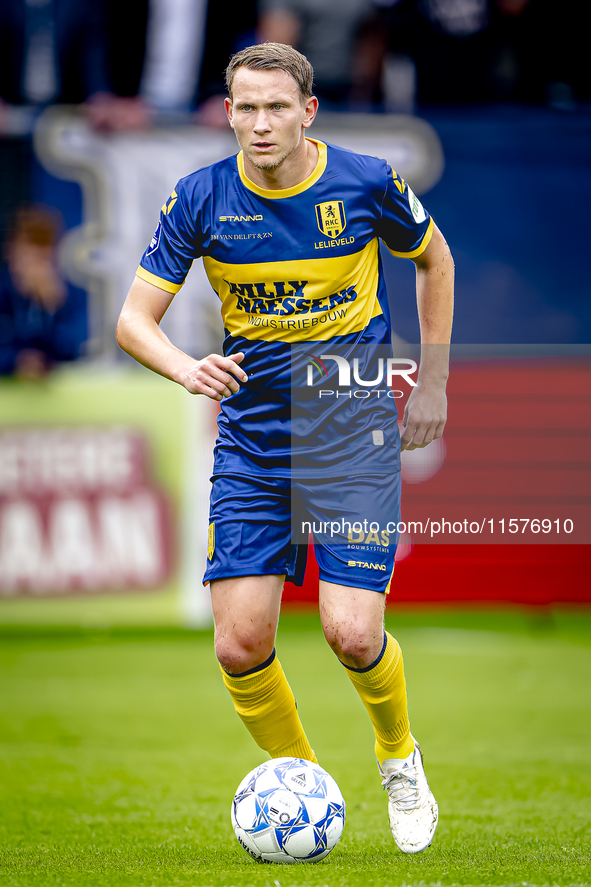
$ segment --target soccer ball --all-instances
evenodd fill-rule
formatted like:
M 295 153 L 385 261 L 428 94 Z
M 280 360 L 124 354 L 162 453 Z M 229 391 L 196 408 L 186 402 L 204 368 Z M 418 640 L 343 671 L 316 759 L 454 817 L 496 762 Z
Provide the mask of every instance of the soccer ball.
M 340 839 L 345 824 L 345 803 L 336 781 L 320 766 L 302 758 L 273 758 L 250 772 L 239 785 L 232 803 L 231 818 L 236 837 L 245 851 L 258 860 L 277 863 L 316 862 L 326 857 Z

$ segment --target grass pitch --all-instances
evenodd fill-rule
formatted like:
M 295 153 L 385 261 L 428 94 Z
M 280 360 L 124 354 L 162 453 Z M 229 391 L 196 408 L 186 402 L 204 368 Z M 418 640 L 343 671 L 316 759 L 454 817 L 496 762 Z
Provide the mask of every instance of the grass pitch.
M 428 775 L 442 813 L 434 845 L 422 854 L 408 857 L 397 852 L 389 833 L 385 797 L 380 788 L 372 750 L 372 732 L 361 702 L 322 638 L 317 615 L 284 614 L 277 649 L 296 695 L 303 721 L 322 765 L 337 778 L 347 802 L 347 823 L 342 841 L 324 862 L 291 867 L 256 864 L 239 847 L 230 828 L 229 805 L 242 776 L 265 758 L 242 728 L 224 691 L 213 655 L 211 634 L 176 631 L 57 631 L 5 630 L 0 641 L 0 883 L 14 885 L 121 885 L 125 887 L 247 887 L 385 887 L 389 885 L 567 885 L 590 883 L 591 757 L 589 697 L 591 682 L 591 612 L 558 613 L 536 624 L 517 611 L 424 611 L 420 613 L 390 611 L 388 626 L 403 645 L 410 698 L 412 728 L 424 748 Z

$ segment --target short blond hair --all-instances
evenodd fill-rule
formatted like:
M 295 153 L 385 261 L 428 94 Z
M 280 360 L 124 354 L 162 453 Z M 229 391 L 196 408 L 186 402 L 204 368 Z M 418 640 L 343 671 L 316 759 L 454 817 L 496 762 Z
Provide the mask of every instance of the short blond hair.
M 303 100 L 309 99 L 312 94 L 313 78 L 314 74 L 312 66 L 305 56 L 289 45 L 275 42 L 266 42 L 261 44 L 248 47 L 233 55 L 225 72 L 225 79 L 228 92 L 231 98 L 233 81 L 237 70 L 241 67 L 266 70 L 277 69 L 283 70 L 295 80 Z

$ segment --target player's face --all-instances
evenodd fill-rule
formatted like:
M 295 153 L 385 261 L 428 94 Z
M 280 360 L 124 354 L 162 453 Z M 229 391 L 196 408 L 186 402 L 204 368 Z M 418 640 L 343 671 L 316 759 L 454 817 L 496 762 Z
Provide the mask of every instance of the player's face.
M 287 159 L 302 152 L 305 143 L 302 138 L 303 130 L 311 125 L 317 109 L 317 100 L 313 97 L 308 100 L 303 100 L 296 82 L 290 75 L 280 69 L 254 70 L 243 67 L 237 70 L 232 87 L 232 100 L 226 98 L 226 109 L 230 123 L 247 160 L 257 169 L 270 172 L 282 166 Z

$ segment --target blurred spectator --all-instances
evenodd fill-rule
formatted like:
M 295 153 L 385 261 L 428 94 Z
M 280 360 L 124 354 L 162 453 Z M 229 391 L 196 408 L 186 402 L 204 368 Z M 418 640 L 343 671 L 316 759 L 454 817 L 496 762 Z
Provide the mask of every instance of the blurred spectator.
M 206 125 L 227 128 L 228 124 L 223 103 L 225 92 L 224 71 L 231 55 L 256 41 L 257 0 L 243 0 L 232 8 L 230 16 L 226 5 L 205 0 L 128 0 L 127 14 L 122 22 L 118 0 L 101 0 L 105 5 L 109 70 L 111 86 L 119 97 L 115 102 L 112 95 L 99 94 L 90 100 L 88 109 L 94 112 L 92 121 L 96 128 L 128 129 L 141 128 L 150 122 L 154 113 L 166 122 L 181 120 L 197 106 L 196 122 Z
M 563 0 L 558 8 L 549 0 L 496 0 L 493 10 L 492 25 L 496 53 L 491 72 L 493 98 L 533 102 L 543 102 L 560 110 L 574 110 L 580 103 L 591 100 L 591 70 L 587 60 L 587 35 L 582 19 L 581 5 L 575 0 Z
M 24 133 L 30 131 L 33 112 L 53 103 L 81 104 L 93 128 L 103 131 L 142 130 L 155 120 L 181 119 L 196 107 L 196 123 L 225 127 L 223 71 L 231 54 L 255 42 L 270 40 L 294 44 L 308 56 L 315 69 L 315 89 L 325 108 L 412 111 L 415 104 L 499 101 L 539 102 L 567 111 L 591 99 L 591 69 L 586 60 L 586 34 L 577 0 L 563 0 L 559 7 L 551 0 L 338 0 L 243 0 L 231 7 L 208 0 L 127 0 L 123 6 L 119 0 L 0 0 L 0 132 Z
M 324 107 L 346 109 L 351 103 L 371 101 L 372 89 L 364 90 L 365 83 L 372 73 L 372 61 L 371 42 L 374 32 L 366 27 L 374 14 L 373 0 L 340 0 L 334 3 L 319 2 L 315 0 L 260 0 L 259 39 L 293 45 L 308 58 L 314 69 L 314 92 L 321 99 Z
M 207 10 L 207 0 L 149 0 L 146 55 L 142 73 L 141 90 L 146 100 L 158 110 L 170 112 L 188 112 L 196 90 L 202 54 Z
M 197 105 L 199 109 L 195 119 L 201 124 L 226 128 L 228 124 L 223 104 L 224 91 L 223 71 L 231 54 L 242 46 L 235 46 L 234 36 L 241 33 L 244 18 L 250 8 L 252 12 L 250 25 L 251 31 L 255 22 L 254 1 L 242 3 L 233 10 L 230 18 L 226 6 L 203 0 L 149 0 L 149 14 L 147 30 L 146 54 L 142 72 L 140 89 L 143 97 L 162 116 L 172 118 L 186 116 Z M 214 69 L 209 71 L 212 54 Z
M 202 55 L 196 92 L 194 98 L 194 103 L 197 108 L 195 120 L 198 124 L 228 128 L 228 123 L 224 108 L 223 100 L 226 95 L 225 78 L 225 69 L 232 55 L 248 46 L 259 42 L 260 36 L 257 32 L 258 0 L 243 0 L 232 7 L 229 15 L 227 5 L 209 0 L 208 5 Z
M 109 53 L 110 42 L 117 44 L 119 31 L 130 27 L 128 18 L 122 16 L 119 3 L 116 26 L 114 20 L 115 0 L 93 0 L 87 3 L 76 0 L 3 0 L 0 4 L 0 101 L 7 105 L 26 105 L 41 108 L 55 102 L 75 104 L 85 103 L 90 121 L 98 129 L 144 128 L 148 121 L 148 112 L 144 102 L 135 95 L 116 95 L 113 90 L 113 54 Z M 5 106 L 0 115 L 0 130 L 8 112 Z M 134 22 L 141 36 L 142 20 Z M 132 6 L 142 4 L 146 0 L 133 0 Z
M 488 0 L 419 0 L 418 9 L 421 18 L 420 37 L 416 44 L 417 88 L 419 101 L 426 103 L 482 101 L 486 97 L 488 72 L 491 64 L 491 52 L 489 6 Z
M 80 104 L 92 126 L 100 131 L 141 130 L 152 124 L 155 114 L 181 117 L 213 97 L 221 95 L 213 121 L 227 126 L 223 105 L 224 84 L 223 72 L 232 53 L 255 41 L 256 0 L 243 0 L 229 15 L 225 6 L 204 0 L 126 0 L 123 11 L 120 0 L 0 0 L 0 132 L 10 131 L 10 111 L 19 106 L 40 110 L 51 103 Z
M 423 104 L 482 101 L 487 91 L 487 81 L 491 60 L 489 0 L 381 0 L 379 14 L 380 25 L 386 35 L 385 73 L 393 62 L 404 60 L 415 67 L 414 77 L 406 76 L 418 102 Z M 395 73 L 390 71 L 390 76 L 383 79 L 386 106 L 393 104 L 390 98 Z M 406 98 L 406 103 L 413 104 L 414 96 Z
M 12 374 L 20 377 L 37 378 L 45 376 L 57 362 L 73 360 L 78 357 L 87 336 L 86 296 L 82 291 L 67 285 L 60 275 L 57 265 L 57 248 L 62 228 L 61 219 L 55 211 L 46 206 L 30 206 L 19 209 L 15 214 L 5 245 L 5 262 L 0 268 L 0 374 Z
M 520 101 L 543 103 L 566 111 L 591 98 L 591 71 L 586 61 L 585 30 L 582 25 L 580 4 L 573 0 L 563 0 L 559 8 L 550 0 L 373 0 L 377 10 L 378 34 L 382 34 L 381 86 L 384 104 L 388 107 L 404 105 L 412 107 L 414 96 L 420 104 Z

